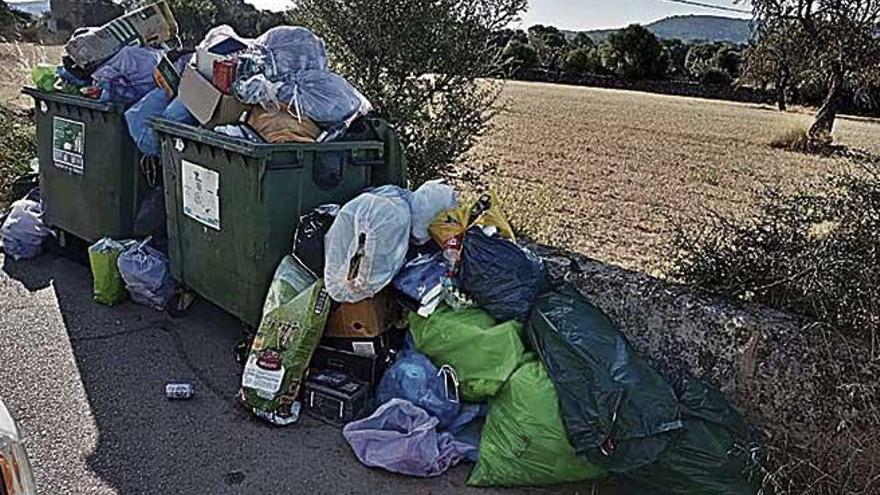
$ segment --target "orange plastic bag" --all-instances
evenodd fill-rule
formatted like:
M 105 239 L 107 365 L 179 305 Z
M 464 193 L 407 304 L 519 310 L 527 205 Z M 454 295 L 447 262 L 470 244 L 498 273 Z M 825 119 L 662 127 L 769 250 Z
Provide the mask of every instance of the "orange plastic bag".
M 498 206 L 498 202 L 491 193 L 485 193 L 475 202 L 471 206 L 463 205 L 442 211 L 433 221 L 429 227 L 429 231 L 432 237 L 438 245 L 444 246 L 451 238 L 461 236 L 471 227 L 475 225 L 484 226 L 493 226 L 497 228 L 500 235 L 513 241 L 515 237 L 512 228 Z

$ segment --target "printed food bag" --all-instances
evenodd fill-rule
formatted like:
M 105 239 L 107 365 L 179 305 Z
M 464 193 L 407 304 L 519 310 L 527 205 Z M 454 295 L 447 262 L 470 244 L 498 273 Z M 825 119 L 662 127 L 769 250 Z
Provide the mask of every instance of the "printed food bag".
M 89 257 L 93 280 L 93 297 L 96 302 L 110 306 L 120 303 L 127 297 L 127 293 L 124 282 L 121 276 L 117 265 L 119 256 L 127 247 L 126 242 L 121 242 L 105 237 L 89 247 Z
M 317 280 L 304 290 L 298 290 L 298 284 L 311 276 L 307 270 L 294 261 L 293 266 L 286 257 L 278 269 L 269 290 L 261 322 L 253 343 L 242 375 L 240 397 L 243 403 L 257 416 L 276 425 L 282 426 L 294 423 L 298 418 L 299 404 L 295 402 L 308 365 L 321 337 L 329 314 L 331 301 L 324 287 L 323 280 Z
M 498 234 L 507 239 L 515 240 L 512 228 L 498 207 L 498 202 L 491 193 L 486 193 L 470 206 L 463 205 L 441 211 L 430 224 L 428 228 L 430 235 L 439 246 L 444 247 L 451 238 L 460 237 L 472 226 L 494 226 L 497 230 Z

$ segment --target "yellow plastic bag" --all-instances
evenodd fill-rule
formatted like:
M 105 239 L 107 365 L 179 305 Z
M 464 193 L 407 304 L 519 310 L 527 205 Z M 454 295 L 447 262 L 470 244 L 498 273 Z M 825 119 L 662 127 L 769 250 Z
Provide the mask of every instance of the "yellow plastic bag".
M 497 228 L 500 235 L 511 240 L 515 240 L 512 228 L 498 206 L 496 198 L 490 193 L 485 193 L 471 205 L 463 205 L 442 211 L 434 220 L 429 227 L 429 231 L 432 237 L 438 245 L 444 246 L 449 239 L 463 234 L 471 227 L 475 225 L 484 226 L 493 226 Z

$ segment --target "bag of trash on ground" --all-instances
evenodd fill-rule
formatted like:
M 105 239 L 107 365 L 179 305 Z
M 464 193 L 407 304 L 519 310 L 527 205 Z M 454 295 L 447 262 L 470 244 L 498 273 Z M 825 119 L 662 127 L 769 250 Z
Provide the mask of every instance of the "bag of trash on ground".
M 485 193 L 472 204 L 459 206 L 442 211 L 431 222 L 428 229 L 431 236 L 439 246 L 444 247 L 451 238 L 461 238 L 471 226 L 494 226 L 497 230 L 498 234 L 510 240 L 515 240 L 512 228 L 500 210 L 496 198 L 490 193 Z
M 401 399 L 393 399 L 383 405 L 370 417 L 347 424 L 343 430 L 343 435 L 351 447 L 359 461 L 370 467 L 380 467 L 389 471 L 412 476 L 427 477 L 438 476 L 470 455 L 475 447 L 456 441 L 451 433 L 437 433 L 438 419 L 429 415 L 426 411 L 408 401 Z
M 88 251 L 93 280 L 93 298 L 96 302 L 110 306 L 120 303 L 126 298 L 128 294 L 125 287 L 125 283 L 122 278 L 117 265 L 119 257 L 126 248 L 131 245 L 131 241 L 117 241 L 106 236 L 90 246 Z
M 36 257 L 42 252 L 43 244 L 46 238 L 53 235 L 52 230 L 43 223 L 43 207 L 40 197 L 40 191 L 37 187 L 23 198 L 12 203 L 10 211 L 0 228 L 0 244 L 6 254 L 16 260 L 28 259 Z
M 314 281 L 314 277 L 291 256 L 286 256 L 277 269 L 267 296 L 261 321 L 247 358 L 241 380 L 240 399 L 251 412 L 262 419 L 278 426 L 293 424 L 298 420 L 301 404 L 296 400 L 310 361 L 322 335 L 330 310 L 331 301 L 324 287 L 323 280 Z
M 326 261 L 324 275 L 328 291 L 333 299 L 339 302 L 355 303 L 374 296 L 390 282 L 404 264 L 409 244 L 411 217 L 409 202 L 411 193 L 396 186 L 384 186 L 367 191 L 345 204 L 340 210 L 325 238 Z
M 167 255 L 147 244 L 152 240 L 148 238 L 140 243 L 133 243 L 124 250 L 118 257 L 117 264 L 120 275 L 125 283 L 125 287 L 134 302 L 161 310 L 165 309 L 174 292 L 174 283 L 169 272 Z
M 157 87 L 154 78 L 154 72 L 162 56 L 162 52 L 157 49 L 132 46 L 128 46 L 123 48 L 109 60 L 93 72 L 92 77 L 96 84 L 102 89 L 101 102 L 110 102 L 130 105 L 140 100 L 148 93 Z
M 760 463 L 763 457 L 758 434 L 729 404 L 721 392 L 698 380 L 688 379 L 677 384 L 675 388 L 682 407 L 683 429 L 669 434 L 673 437 L 668 446 L 652 463 L 638 467 L 620 475 L 634 495 L 754 495 L 760 492 L 764 473 Z
M 572 443 L 580 456 L 612 473 L 649 488 L 636 493 L 708 494 L 736 495 L 756 493 L 754 479 L 748 473 L 756 471 L 757 443 L 748 426 L 719 393 L 694 380 L 686 381 L 678 391 L 638 356 L 621 332 L 600 310 L 589 303 L 569 284 L 539 297 L 527 328 L 527 333 L 546 366 L 558 393 L 565 426 Z
M 393 364 L 383 375 L 376 393 L 376 398 L 379 403 L 385 403 L 392 399 L 404 399 L 423 409 L 438 419 L 438 429 L 443 430 L 452 426 L 458 416 L 460 405 L 454 370 L 449 367 L 438 369 L 426 355 L 410 350 L 401 353 Z
M 110 58 L 126 46 L 159 46 L 176 38 L 178 34 L 178 26 L 170 10 L 164 0 L 132 11 L 109 22 L 98 28 L 86 28 L 75 31 L 65 46 L 65 52 L 77 66 L 88 71 L 93 69 L 102 62 Z
M 523 327 L 519 322 L 511 321 L 499 324 L 486 312 L 478 308 L 467 309 L 457 312 L 443 304 L 429 318 L 423 318 L 413 313 L 409 316 L 410 329 L 416 350 L 427 355 L 436 366 L 450 365 L 455 369 L 460 385 L 460 395 L 463 400 L 471 402 L 481 402 L 495 395 L 519 364 L 525 351 L 520 336 Z
M 540 259 L 529 251 L 502 237 L 487 235 L 481 227 L 472 227 L 465 235 L 462 245 L 459 279 L 462 289 L 479 303 L 482 308 L 499 321 L 515 320 L 525 321 L 544 282 L 544 273 Z
M 441 180 L 435 180 L 424 183 L 413 193 L 412 208 L 413 219 L 412 224 L 412 238 L 417 245 L 423 245 L 432 239 L 428 230 L 430 225 L 440 212 L 455 207 L 458 203 L 458 198 L 455 189 Z
M 561 419 L 556 391 L 542 364 L 532 357 L 515 371 L 496 397 L 490 400 L 488 417 L 482 431 L 478 460 L 467 481 L 471 486 L 534 486 L 602 479 L 607 475 L 602 468 L 587 463 L 580 459 L 569 441 Z

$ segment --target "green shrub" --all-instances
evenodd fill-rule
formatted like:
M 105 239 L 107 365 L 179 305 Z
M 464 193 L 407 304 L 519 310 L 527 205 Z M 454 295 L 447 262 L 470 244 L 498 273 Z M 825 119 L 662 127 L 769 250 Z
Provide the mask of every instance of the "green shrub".
M 733 220 L 717 216 L 699 233 L 680 227 L 674 244 L 679 253 L 673 275 L 685 282 L 722 295 L 756 302 L 811 318 L 852 335 L 866 338 L 875 344 L 880 323 L 880 178 L 880 164 L 865 165 L 864 173 L 857 175 L 840 175 L 831 179 L 818 193 L 803 192 L 788 195 L 767 191 L 757 214 L 747 220 Z
M 10 186 L 15 179 L 28 170 L 28 162 L 36 155 L 35 140 L 35 128 L 25 112 L 13 110 L 0 106 L 0 208 L 17 198 L 10 197 Z

